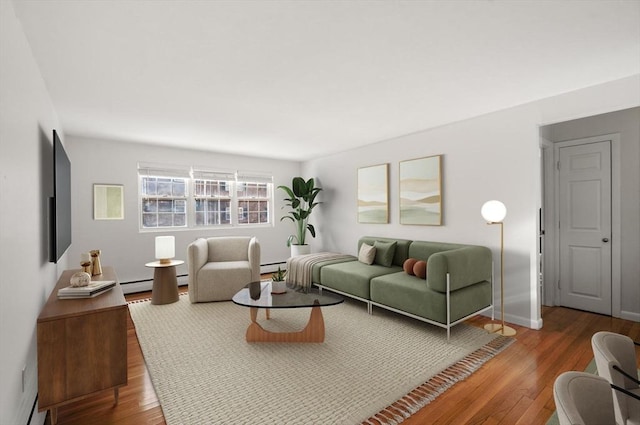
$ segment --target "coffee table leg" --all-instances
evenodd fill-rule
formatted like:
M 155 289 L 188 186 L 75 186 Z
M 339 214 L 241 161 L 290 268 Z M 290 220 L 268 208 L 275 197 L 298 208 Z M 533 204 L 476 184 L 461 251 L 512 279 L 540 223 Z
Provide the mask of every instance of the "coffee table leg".
M 256 322 L 258 308 L 250 307 L 251 322 L 246 333 L 246 342 L 312 342 L 319 343 L 324 342 L 325 332 L 324 321 L 320 305 L 316 305 L 311 308 L 311 312 L 309 320 L 307 324 L 303 330 L 296 332 L 271 332 L 264 329 Z

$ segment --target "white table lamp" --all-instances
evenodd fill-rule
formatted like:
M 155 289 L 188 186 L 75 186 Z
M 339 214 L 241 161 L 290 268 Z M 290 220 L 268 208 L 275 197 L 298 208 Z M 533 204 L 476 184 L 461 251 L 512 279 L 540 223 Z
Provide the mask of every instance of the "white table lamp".
M 169 264 L 175 256 L 175 236 L 159 236 L 155 238 L 155 258 L 159 260 L 161 264 Z

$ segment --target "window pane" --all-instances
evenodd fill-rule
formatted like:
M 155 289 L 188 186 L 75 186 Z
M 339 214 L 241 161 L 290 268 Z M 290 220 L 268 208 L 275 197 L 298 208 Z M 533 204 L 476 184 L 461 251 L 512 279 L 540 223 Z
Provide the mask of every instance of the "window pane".
M 173 226 L 177 226 L 184 227 L 186 224 L 186 214 L 182 213 L 183 214 L 174 214 L 174 221 Z
M 167 197 L 172 195 L 172 179 L 164 178 L 158 178 L 157 181 L 157 195 Z
M 144 177 L 142 180 L 142 191 L 144 195 L 156 195 L 157 187 L 156 182 L 156 178 L 148 177 Z
M 160 213 L 157 215 L 158 219 L 158 227 L 172 227 L 173 223 L 173 214 L 167 213 Z
M 154 212 L 154 214 L 143 214 L 143 227 L 154 228 L 152 227 L 157 227 L 157 216 Z
M 142 209 L 144 213 L 151 212 L 157 212 L 157 208 L 158 208 L 156 200 L 144 200 L 142 205 Z
M 158 202 L 157 200 L 158 206 L 158 211 L 161 212 L 173 212 L 173 201 L 171 200 L 159 200 Z
M 186 195 L 186 184 L 185 180 L 181 179 L 174 179 L 173 182 L 172 192 L 173 196 L 180 197 L 185 197 Z

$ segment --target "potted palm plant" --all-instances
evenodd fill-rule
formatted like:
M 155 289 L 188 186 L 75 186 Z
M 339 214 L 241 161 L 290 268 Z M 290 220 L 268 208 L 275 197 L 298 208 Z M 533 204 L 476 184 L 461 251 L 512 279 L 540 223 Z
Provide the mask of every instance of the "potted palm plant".
M 311 252 L 306 242 L 307 229 L 313 238 L 316 235 L 314 225 L 307 223 L 312 210 L 320 203 L 315 201 L 317 195 L 323 189 L 316 187 L 313 177 L 306 181 L 301 177 L 293 177 L 291 187 L 282 185 L 277 187 L 286 192 L 285 205 L 283 208 L 287 207 L 291 208 L 287 215 L 282 217 L 281 221 L 287 219 L 293 221 L 296 227 L 296 234 L 290 235 L 287 241 L 287 246 L 291 247 L 291 255 L 293 256 Z
M 287 273 L 286 269 L 285 271 L 281 270 L 279 265 L 277 272 L 272 273 L 272 293 L 277 294 L 286 293 L 286 285 L 285 278 Z

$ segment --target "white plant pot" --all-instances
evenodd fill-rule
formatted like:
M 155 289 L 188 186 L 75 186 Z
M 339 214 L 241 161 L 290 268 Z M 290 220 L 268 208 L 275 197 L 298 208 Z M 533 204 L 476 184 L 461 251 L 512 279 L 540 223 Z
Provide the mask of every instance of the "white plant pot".
M 304 244 L 306 245 L 296 245 L 292 244 L 291 247 L 291 256 L 293 257 L 301 255 L 306 255 L 310 253 L 310 245 Z
M 278 294 L 285 293 L 287 288 L 286 286 L 286 282 L 284 281 L 272 281 L 271 284 L 271 293 L 276 294 Z

